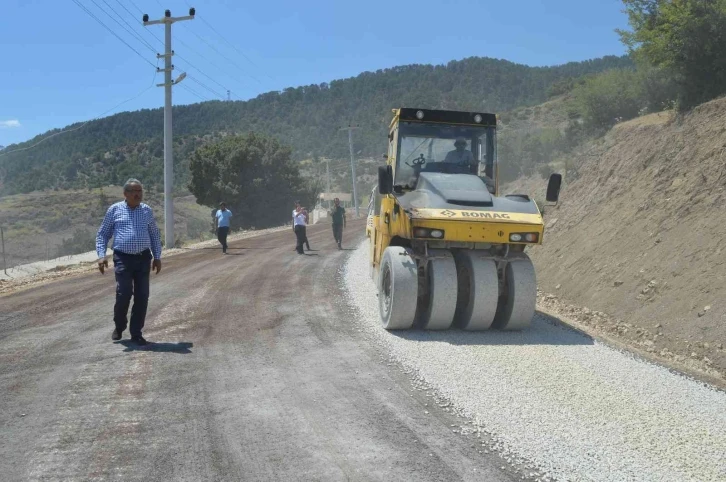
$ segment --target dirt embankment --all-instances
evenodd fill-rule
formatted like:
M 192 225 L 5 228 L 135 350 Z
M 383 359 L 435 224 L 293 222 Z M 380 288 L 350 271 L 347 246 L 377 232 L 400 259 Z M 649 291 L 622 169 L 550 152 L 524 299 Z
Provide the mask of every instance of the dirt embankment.
M 577 177 L 563 186 L 560 207 L 547 209 L 544 245 L 531 250 L 538 271 L 538 283 L 543 292 L 542 305 L 557 308 L 568 302 L 589 309 L 575 313 L 594 329 L 599 329 L 647 352 L 726 377 L 726 183 L 726 98 L 702 105 L 681 119 L 665 114 L 654 114 L 617 125 L 581 159 Z M 538 180 L 536 184 L 523 182 L 510 186 L 508 190 L 541 189 L 545 182 Z

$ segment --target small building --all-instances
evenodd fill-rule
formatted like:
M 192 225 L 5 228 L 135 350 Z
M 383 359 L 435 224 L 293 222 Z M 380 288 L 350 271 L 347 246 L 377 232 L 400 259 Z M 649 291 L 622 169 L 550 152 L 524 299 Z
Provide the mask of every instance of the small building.
M 312 224 L 316 224 L 319 222 L 330 222 L 328 218 L 328 211 L 333 205 L 333 200 L 337 197 L 344 208 L 349 208 L 353 205 L 352 198 L 352 194 L 348 193 L 336 193 L 332 192 L 330 193 L 320 193 L 318 197 L 317 202 L 312 214 Z
M 348 193 L 338 193 L 333 192 L 329 193 L 320 193 L 318 197 L 318 203 L 326 208 L 328 208 L 333 205 L 333 201 L 336 197 L 340 199 L 341 205 L 346 208 L 352 206 L 352 194 Z

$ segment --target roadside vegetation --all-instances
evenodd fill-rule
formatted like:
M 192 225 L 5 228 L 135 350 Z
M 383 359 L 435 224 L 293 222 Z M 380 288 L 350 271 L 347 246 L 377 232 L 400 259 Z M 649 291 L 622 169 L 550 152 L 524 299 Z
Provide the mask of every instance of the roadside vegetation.
M 520 108 L 503 114 L 501 118 L 504 128 L 500 137 L 499 151 L 503 166 L 502 176 L 504 181 L 512 181 L 520 177 L 547 176 L 556 169 L 577 176 L 577 168 L 570 160 L 589 142 L 603 135 L 616 124 L 636 117 L 668 110 L 679 116 L 702 103 L 726 94 L 726 0 L 703 1 L 699 0 L 624 0 L 625 11 L 628 16 L 630 29 L 618 31 L 622 42 L 627 46 L 633 64 L 560 80 L 550 85 L 547 92 L 551 101 L 540 106 Z

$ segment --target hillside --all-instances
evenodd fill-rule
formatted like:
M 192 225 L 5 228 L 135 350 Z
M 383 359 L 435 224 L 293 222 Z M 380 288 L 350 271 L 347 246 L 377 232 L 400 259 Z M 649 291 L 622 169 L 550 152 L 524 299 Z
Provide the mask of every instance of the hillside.
M 0 197 L 0 224 L 4 231 L 6 257 L 8 268 L 22 264 L 55 258 L 64 255 L 94 250 L 96 233 L 107 208 L 112 203 L 122 199 L 122 188 L 116 185 L 89 190 L 50 191 Z M 212 235 L 211 210 L 197 204 L 193 196 L 188 195 L 175 198 L 175 231 L 180 241 L 209 239 Z M 153 208 L 163 237 L 163 194 L 147 190 L 144 201 Z
M 271 92 L 245 102 L 208 102 L 174 107 L 175 162 L 177 167 L 176 185 L 183 188 L 187 174 L 184 163 L 190 151 L 213 137 L 232 132 L 256 131 L 276 136 L 293 148 L 293 157 L 299 160 L 320 157 L 344 159 L 348 156 L 347 136 L 337 130 L 351 123 L 360 126 L 354 137 L 356 154 L 362 157 L 380 157 L 391 108 L 406 105 L 424 107 L 501 112 L 541 103 L 564 81 L 613 68 L 632 66 L 629 57 L 609 57 L 551 67 L 531 67 L 491 58 L 471 58 L 442 65 L 410 65 L 363 73 L 353 78 Z M 0 195 L 52 188 L 87 188 L 120 183 L 132 173 L 150 186 L 161 183 L 163 113 L 161 108 L 122 113 L 94 121 L 79 130 L 54 137 L 32 149 L 0 156 Z M 54 130 L 19 145 L 8 146 L 10 151 L 27 147 L 59 131 Z
M 565 182 L 559 207 L 547 208 L 545 244 L 532 250 L 537 267 L 539 286 L 549 297 L 593 310 L 585 312 L 594 327 L 601 326 L 614 335 L 655 355 L 726 374 L 726 302 L 726 165 L 724 158 L 726 142 L 726 98 L 701 105 L 683 118 L 666 113 L 653 114 L 619 124 L 603 138 L 593 143 L 573 160 L 577 167 Z M 544 180 L 518 181 L 507 188 L 512 191 L 542 191 Z

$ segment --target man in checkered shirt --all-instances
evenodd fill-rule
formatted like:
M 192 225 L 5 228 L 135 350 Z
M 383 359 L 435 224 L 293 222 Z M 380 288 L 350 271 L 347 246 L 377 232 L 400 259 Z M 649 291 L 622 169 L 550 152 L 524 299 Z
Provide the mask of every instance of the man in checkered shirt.
M 104 268 L 108 267 L 106 252 L 109 240 L 113 235 L 113 257 L 116 282 L 116 299 L 114 309 L 114 322 L 116 326 L 112 334 L 112 340 L 119 340 L 128 323 L 127 315 L 132 295 L 135 299 L 131 311 L 130 328 L 131 340 L 140 345 L 148 344 L 142 335 L 149 298 L 149 277 L 152 267 L 159 273 L 161 269 L 161 242 L 160 233 L 150 207 L 142 202 L 143 190 L 141 183 L 135 179 L 129 179 L 124 186 L 124 194 L 125 200 L 114 204 L 108 209 L 97 235 L 96 242 L 99 270 L 104 275 Z

